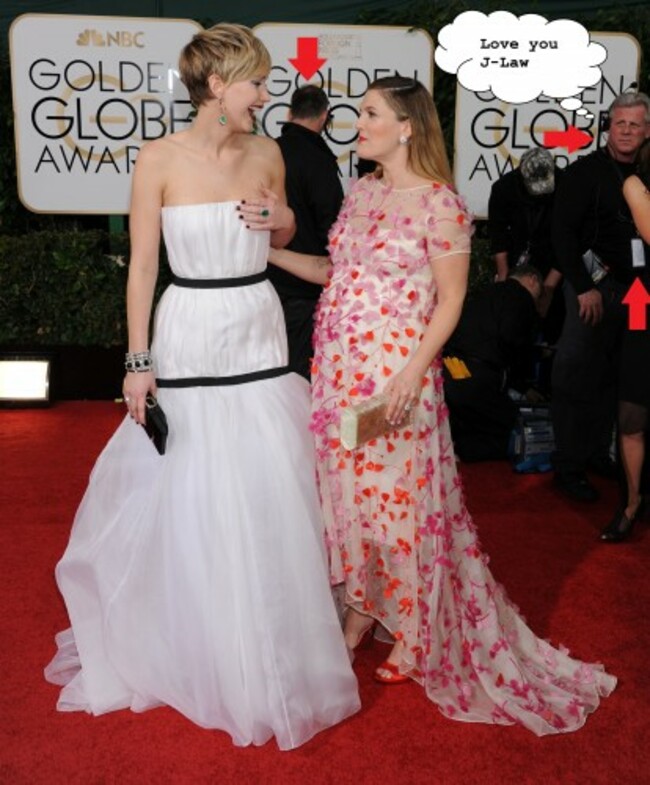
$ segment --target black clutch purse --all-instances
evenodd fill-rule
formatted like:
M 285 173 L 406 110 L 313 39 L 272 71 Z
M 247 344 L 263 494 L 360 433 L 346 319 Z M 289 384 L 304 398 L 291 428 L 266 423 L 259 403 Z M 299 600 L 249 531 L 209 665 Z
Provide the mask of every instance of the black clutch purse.
M 166 444 L 168 433 L 168 426 L 166 417 L 156 398 L 149 394 L 146 398 L 146 418 L 144 428 L 147 435 L 160 455 L 165 455 Z

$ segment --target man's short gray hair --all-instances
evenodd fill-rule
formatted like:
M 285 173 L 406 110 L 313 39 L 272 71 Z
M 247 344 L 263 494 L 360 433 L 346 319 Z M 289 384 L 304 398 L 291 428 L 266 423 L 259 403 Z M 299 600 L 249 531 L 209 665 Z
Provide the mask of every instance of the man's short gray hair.
M 645 117 L 646 123 L 650 123 L 650 99 L 645 93 L 639 92 L 624 92 L 617 96 L 609 107 L 608 113 L 611 118 L 614 109 L 632 108 L 638 106 L 643 106 L 645 110 Z

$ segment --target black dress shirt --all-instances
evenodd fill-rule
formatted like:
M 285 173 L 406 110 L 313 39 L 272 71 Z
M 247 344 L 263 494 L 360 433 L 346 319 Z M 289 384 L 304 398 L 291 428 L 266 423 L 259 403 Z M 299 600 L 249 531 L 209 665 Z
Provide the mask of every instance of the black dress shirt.
M 285 183 L 287 200 L 295 215 L 297 228 L 293 239 L 287 246 L 288 250 L 314 255 L 327 256 L 328 233 L 338 214 L 343 200 L 343 191 L 336 157 L 320 134 L 295 123 L 287 122 L 282 129 L 282 134 L 277 141 L 282 152 L 286 169 L 286 179 Z M 304 281 L 270 264 L 269 271 L 271 280 L 280 294 L 317 299 L 322 287 Z

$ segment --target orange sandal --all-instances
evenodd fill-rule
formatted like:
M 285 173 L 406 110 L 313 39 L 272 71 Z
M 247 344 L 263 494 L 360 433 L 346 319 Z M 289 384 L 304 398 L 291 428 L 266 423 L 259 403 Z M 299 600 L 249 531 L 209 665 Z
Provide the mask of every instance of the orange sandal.
M 408 675 L 401 673 L 398 666 L 388 661 L 384 661 L 374 672 L 374 679 L 382 684 L 391 685 L 406 683 L 410 678 Z M 381 674 L 379 670 L 384 670 L 390 672 L 389 676 Z

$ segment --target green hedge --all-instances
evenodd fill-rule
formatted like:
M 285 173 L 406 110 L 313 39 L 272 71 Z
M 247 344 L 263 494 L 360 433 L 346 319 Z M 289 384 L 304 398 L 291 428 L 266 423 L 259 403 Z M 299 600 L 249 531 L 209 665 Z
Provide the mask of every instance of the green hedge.
M 107 233 L 96 231 L 41 231 L 18 237 L 0 236 L 0 310 L 3 315 L 0 324 L 0 344 L 18 344 L 57 345 L 62 344 L 111 346 L 125 342 L 125 320 L 124 293 L 126 278 L 127 239 L 124 235 L 112 238 L 109 250 Z
M 97 230 L 85 231 L 38 231 L 24 236 L 0 236 L 0 346 L 54 346 L 65 345 L 109 347 L 126 344 L 125 288 L 128 268 L 128 238 L 126 234 L 112 234 Z M 163 255 L 157 293 L 168 283 L 169 275 L 166 261 Z

